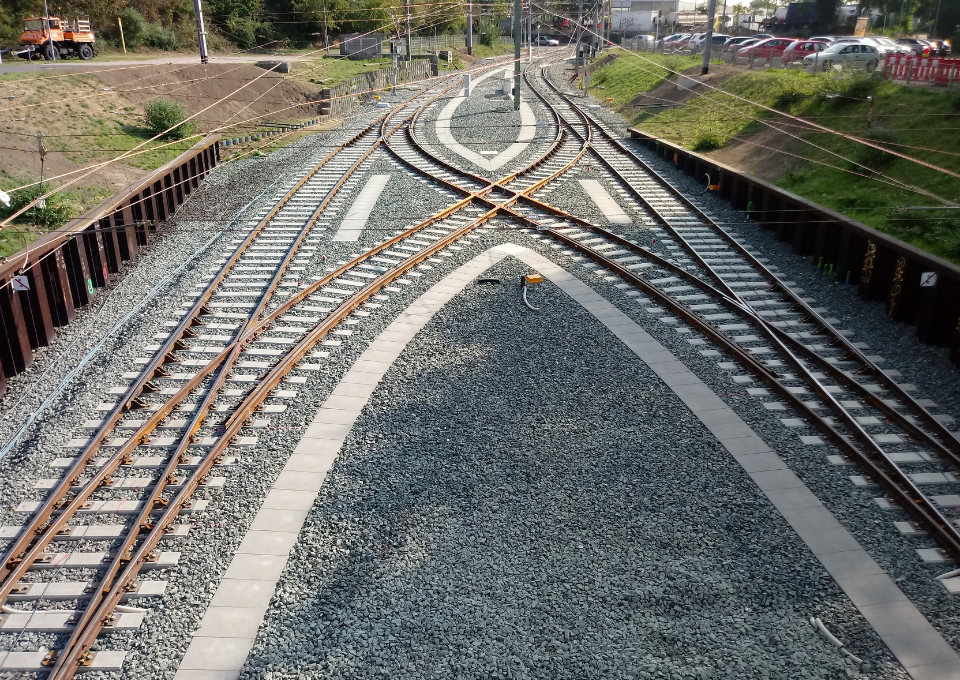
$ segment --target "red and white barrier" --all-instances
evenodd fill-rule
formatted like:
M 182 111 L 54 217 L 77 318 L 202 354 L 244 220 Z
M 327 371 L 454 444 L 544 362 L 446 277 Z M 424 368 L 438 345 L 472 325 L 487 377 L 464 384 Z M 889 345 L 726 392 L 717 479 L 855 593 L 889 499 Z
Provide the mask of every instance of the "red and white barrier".
M 908 82 L 921 82 L 948 87 L 960 81 L 960 59 L 928 57 L 916 57 L 899 56 L 886 58 L 882 67 L 883 79 L 888 80 L 902 80 Z

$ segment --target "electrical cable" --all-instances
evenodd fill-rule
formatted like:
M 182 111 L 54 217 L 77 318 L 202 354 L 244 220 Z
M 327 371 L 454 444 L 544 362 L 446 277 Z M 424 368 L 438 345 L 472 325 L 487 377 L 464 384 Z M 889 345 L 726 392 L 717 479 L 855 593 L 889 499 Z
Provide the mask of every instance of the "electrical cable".
M 860 143 L 923 166 L 960 179 L 960 174 L 947 169 L 910 156 L 896 152 L 866 141 L 859 141 Z M 744 102 L 792 120 L 803 121 L 800 118 L 773 108 L 734 94 L 703 81 L 695 81 L 699 84 Z M 683 74 L 666 66 L 658 64 L 638 53 L 621 46 L 616 46 L 588 28 L 588 32 L 597 37 L 604 43 L 610 46 L 620 47 L 624 52 L 679 76 Z M 815 123 L 809 123 L 824 132 L 842 137 L 854 141 L 858 141 L 841 132 Z M 536 4 L 538 9 L 554 16 L 563 17 Z

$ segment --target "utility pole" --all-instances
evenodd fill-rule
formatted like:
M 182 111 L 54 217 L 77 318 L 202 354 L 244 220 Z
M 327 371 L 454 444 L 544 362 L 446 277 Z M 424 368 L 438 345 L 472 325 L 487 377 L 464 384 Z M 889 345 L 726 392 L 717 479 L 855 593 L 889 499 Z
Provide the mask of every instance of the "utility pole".
M 326 7 L 325 0 L 322 0 L 323 13 L 324 21 L 324 41 L 326 53 L 329 57 L 330 52 L 329 48 L 328 31 L 328 25 Z
M 50 18 L 46 0 L 44 0 L 44 9 L 47 35 L 50 46 L 50 50 L 53 60 L 56 61 L 58 56 L 58 50 L 54 43 L 50 25 Z
M 472 2 L 467 2 L 467 25 L 466 46 L 467 54 L 472 56 L 473 52 L 472 7 Z
M 707 25 L 704 40 L 702 70 L 700 75 L 707 75 L 709 71 L 709 64 L 712 42 L 714 19 L 715 21 L 716 0 L 709 0 Z
M 406 60 L 409 61 L 412 59 L 411 46 L 411 35 L 410 12 L 410 2 L 413 0 L 403 0 L 404 4 L 406 21 Z
M 533 8 L 531 0 L 527 20 L 527 59 L 528 63 L 532 63 L 532 53 L 533 35 L 532 16 Z
M 198 36 L 198 40 L 201 59 L 202 64 L 208 64 L 208 57 L 206 39 L 206 35 L 204 27 L 201 3 L 201 0 L 193 0 Z
M 522 0 L 515 0 L 515 8 L 513 24 L 515 41 L 514 98 L 514 110 L 519 110 L 520 106 L 521 63 L 520 65 L 521 53 L 522 31 Z
M 583 0 L 578 0 L 577 26 L 576 29 L 576 42 L 579 43 L 581 42 L 583 33 Z

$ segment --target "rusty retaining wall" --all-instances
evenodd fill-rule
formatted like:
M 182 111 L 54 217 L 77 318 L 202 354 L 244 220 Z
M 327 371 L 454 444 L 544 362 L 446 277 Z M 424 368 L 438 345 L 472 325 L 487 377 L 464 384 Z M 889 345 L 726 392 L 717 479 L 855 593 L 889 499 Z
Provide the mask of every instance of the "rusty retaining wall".
M 914 325 L 919 339 L 924 343 L 949 347 L 951 361 L 960 364 L 960 267 L 820 205 L 670 142 L 657 138 L 637 129 L 630 129 L 631 137 L 656 154 L 671 161 L 685 173 L 701 177 L 709 176 L 711 185 L 719 185 L 718 196 L 730 202 L 734 209 L 746 211 L 764 228 L 775 230 L 778 239 L 790 243 L 795 253 L 827 268 L 840 281 L 849 281 L 864 300 L 884 301 L 887 317 L 898 322 Z M 922 281 L 929 282 L 930 274 L 936 274 L 936 285 L 921 286 Z
M 32 364 L 34 350 L 52 343 L 59 328 L 73 321 L 79 308 L 91 303 L 102 288 L 117 280 L 124 262 L 135 260 L 140 250 L 154 239 L 161 224 L 168 220 L 218 163 L 220 156 L 219 136 L 209 136 L 169 163 L 113 195 L 104 202 L 10 257 L 0 267 L 0 394 L 6 391 L 6 378 L 24 371 Z

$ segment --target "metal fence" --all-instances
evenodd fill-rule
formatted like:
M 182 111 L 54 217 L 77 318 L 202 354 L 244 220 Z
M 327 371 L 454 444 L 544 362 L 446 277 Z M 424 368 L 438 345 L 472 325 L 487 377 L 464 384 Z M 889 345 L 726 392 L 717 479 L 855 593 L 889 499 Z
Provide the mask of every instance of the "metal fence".
M 463 35 L 439 35 L 435 36 L 411 36 L 411 49 L 413 54 L 423 54 L 453 48 L 466 46 L 466 37 Z M 501 35 L 498 40 L 501 44 L 513 44 L 513 37 Z M 479 35 L 474 35 L 474 45 L 480 44 Z M 405 45 L 405 38 L 398 41 L 394 41 L 402 46 Z

